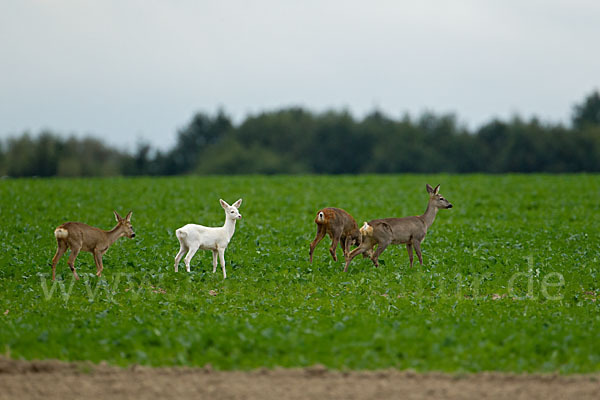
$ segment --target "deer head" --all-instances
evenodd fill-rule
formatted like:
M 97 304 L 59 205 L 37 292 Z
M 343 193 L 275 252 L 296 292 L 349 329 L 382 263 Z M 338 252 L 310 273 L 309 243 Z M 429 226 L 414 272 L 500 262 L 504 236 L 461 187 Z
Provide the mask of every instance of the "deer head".
M 239 212 L 238 208 L 240 207 L 242 203 L 242 199 L 237 200 L 233 205 L 229 205 L 228 203 L 221 199 L 220 198 L 220 203 L 224 210 L 225 210 L 226 218 L 229 219 L 233 220 L 237 220 L 242 218 L 242 216 Z
M 439 209 L 449 209 L 454 206 L 438 192 L 440 187 L 439 183 L 434 189 L 430 184 L 426 184 L 426 188 L 428 193 L 430 197 L 430 204 Z
M 135 233 L 132 226 L 131 221 L 132 211 L 129 212 L 125 218 L 120 217 L 120 215 L 115 211 L 113 211 L 117 222 L 117 228 L 119 228 L 121 232 L 121 236 L 125 236 L 129 238 L 135 238 Z

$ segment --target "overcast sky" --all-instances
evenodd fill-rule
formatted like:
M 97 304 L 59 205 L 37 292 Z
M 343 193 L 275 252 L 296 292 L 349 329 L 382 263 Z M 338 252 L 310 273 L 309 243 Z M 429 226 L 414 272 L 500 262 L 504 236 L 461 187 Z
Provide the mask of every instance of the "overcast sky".
M 494 117 L 507 118 L 516 113 L 526 117 L 537 116 L 546 121 L 569 121 L 573 105 L 600 86 L 600 1 L 514 0 L 431 1 L 271 0 L 241 1 L 213 0 L 94 0 L 0 0 L 0 138 L 19 134 L 27 130 L 36 134 L 45 127 L 62 134 L 93 135 L 132 151 L 140 138 L 164 149 L 174 144 L 177 130 L 187 124 L 196 111 L 213 113 L 221 107 L 239 123 L 248 114 L 295 105 L 318 111 L 347 108 L 358 118 L 377 108 L 395 119 L 408 112 L 415 116 L 425 110 L 456 113 L 460 121 L 474 128 Z

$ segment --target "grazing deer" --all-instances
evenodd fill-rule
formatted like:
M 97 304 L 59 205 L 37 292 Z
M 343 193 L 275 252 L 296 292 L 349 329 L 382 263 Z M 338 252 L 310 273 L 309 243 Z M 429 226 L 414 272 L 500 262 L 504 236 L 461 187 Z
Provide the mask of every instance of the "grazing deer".
M 310 261 L 312 264 L 314 249 L 327 233 L 332 241 L 329 251 L 334 260 L 337 261 L 336 248 L 339 242 L 344 254 L 344 258 L 347 259 L 351 245 L 357 245 L 361 243 L 361 236 L 356 222 L 352 216 L 343 209 L 335 208 L 324 208 L 318 212 L 314 222 L 318 225 L 317 235 L 310 245 Z
M 439 185 L 434 189 L 427 183 L 426 188 L 429 195 L 429 199 L 427 209 L 423 215 L 400 218 L 389 218 L 372 220 L 364 223 L 360 230 L 362 237 L 362 242 L 360 246 L 351 252 L 346 262 L 344 272 L 346 272 L 350 263 L 354 257 L 373 249 L 376 244 L 378 246 L 371 258 L 376 267 L 379 267 L 378 256 L 391 244 L 405 244 L 409 255 L 410 266 L 413 267 L 413 247 L 417 254 L 420 264 L 423 265 L 421 250 L 421 243 L 425 237 L 428 230 L 433 223 L 439 209 L 448 209 L 454 207 L 443 196 L 439 194 Z
M 100 278 L 103 268 L 102 257 L 113 243 L 122 236 L 132 238 L 136 237 L 130 221 L 132 214 L 131 210 L 124 219 L 120 217 L 118 213 L 114 211 L 117 224 L 112 230 L 107 231 L 78 222 L 68 222 L 61 225 L 55 229 L 54 234 L 57 240 L 58 246 L 56 253 L 52 260 L 52 280 L 55 280 L 55 272 L 57 263 L 68 248 L 72 249 L 68 260 L 68 264 L 73 273 L 75 279 L 79 279 L 74 267 L 74 262 L 81 250 L 89 252 L 93 254 L 97 270 L 96 275 Z
M 177 272 L 179 263 L 183 254 L 187 251 L 184 261 L 187 272 L 190 272 L 190 262 L 198 249 L 207 250 L 212 250 L 213 256 L 213 273 L 216 273 L 217 263 L 217 256 L 219 257 L 224 279 L 227 278 L 225 264 L 224 253 L 235 231 L 236 221 L 242 217 L 238 210 L 242 203 L 242 198 L 230 205 L 220 198 L 220 203 L 225 211 L 225 224 L 221 227 L 207 227 L 200 225 L 192 224 L 188 224 L 176 230 L 176 235 L 180 243 L 180 249 L 175 258 L 175 272 Z

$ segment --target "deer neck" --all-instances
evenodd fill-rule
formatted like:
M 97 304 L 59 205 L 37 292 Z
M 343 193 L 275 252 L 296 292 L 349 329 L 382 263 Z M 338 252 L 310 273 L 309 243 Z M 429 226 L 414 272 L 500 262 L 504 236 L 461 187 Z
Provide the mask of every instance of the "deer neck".
M 425 224 L 427 229 L 432 225 L 435 219 L 438 209 L 437 207 L 433 206 L 431 201 L 429 201 L 427 208 L 425 212 L 421 217 L 421 218 Z
M 109 231 L 105 231 L 109 247 L 111 245 L 122 236 L 123 232 L 120 226 L 118 225 L 113 228 L 113 229 Z
M 235 231 L 236 221 L 235 219 L 226 218 L 226 220 L 224 226 L 225 231 L 229 239 L 230 238 L 233 236 L 233 235 Z

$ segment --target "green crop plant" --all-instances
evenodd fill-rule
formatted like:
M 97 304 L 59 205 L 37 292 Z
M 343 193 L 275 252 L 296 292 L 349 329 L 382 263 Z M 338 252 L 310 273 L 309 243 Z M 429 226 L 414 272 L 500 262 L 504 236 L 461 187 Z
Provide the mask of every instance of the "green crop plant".
M 43 179 L 3 180 L 0 185 L 0 353 L 16 358 L 106 361 L 112 364 L 178 365 L 201 366 L 208 363 L 219 369 L 308 366 L 317 363 L 337 369 L 411 368 L 420 371 L 495 371 L 583 373 L 600 371 L 600 200 L 600 176 L 594 175 L 363 175 L 359 176 L 272 176 L 82 179 Z M 316 232 L 315 213 L 326 205 L 343 208 L 354 216 L 359 226 L 368 219 L 422 214 L 427 202 L 426 183 L 437 185 L 455 208 L 440 212 L 422 245 L 424 264 L 410 268 L 405 247 L 391 245 L 380 258 L 380 267 L 375 269 L 371 261 L 357 256 L 347 273 L 343 273 L 343 256 L 338 246 L 338 263 L 330 259 L 328 237 L 315 249 L 313 265 L 308 263 L 309 245 Z M 65 221 L 79 221 L 106 229 L 114 225 L 112 210 L 133 211 L 134 240 L 120 240 L 105 254 L 103 276 L 97 279 L 92 255 L 83 252 L 77 259 L 80 281 L 74 281 L 64 257 L 58 265 L 56 282 L 51 281 L 50 262 L 56 248 L 53 229 Z M 218 199 L 244 199 L 243 216 L 227 251 L 227 280 L 218 272 L 213 274 L 211 252 L 199 252 L 193 260 L 191 272 L 174 272 L 173 261 L 179 247 L 174 231 L 188 222 L 218 227 L 224 221 Z

